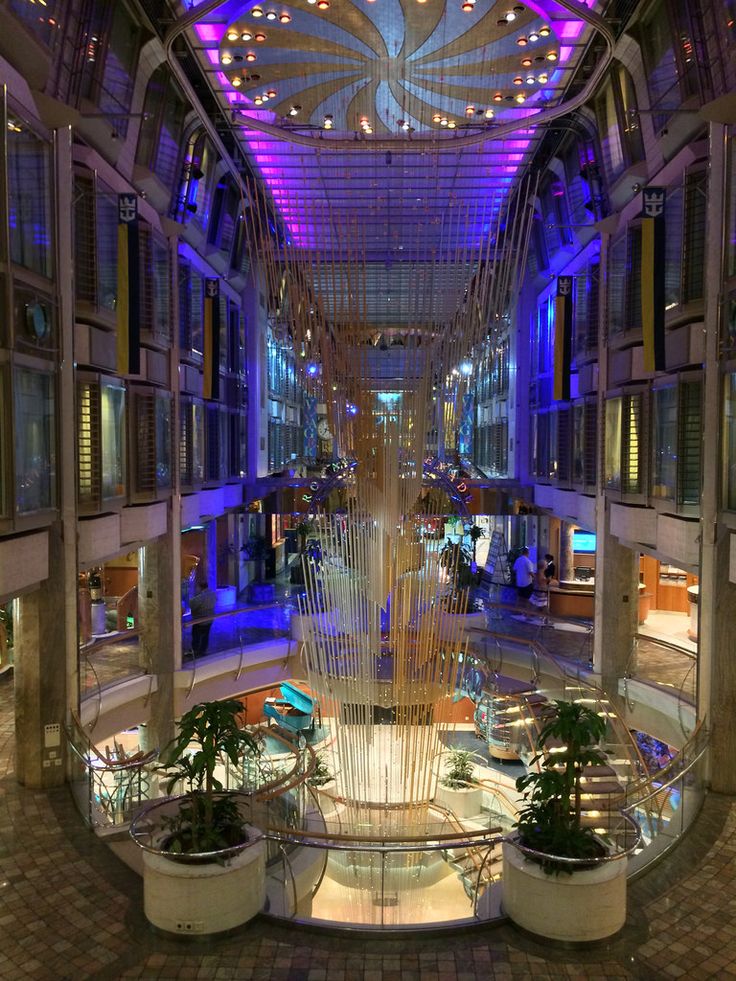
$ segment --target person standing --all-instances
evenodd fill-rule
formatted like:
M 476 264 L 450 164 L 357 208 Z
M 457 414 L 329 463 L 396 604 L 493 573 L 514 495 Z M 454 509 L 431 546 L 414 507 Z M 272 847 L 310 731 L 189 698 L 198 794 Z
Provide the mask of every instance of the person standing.
M 195 657 L 202 657 L 206 655 L 211 627 L 216 605 L 216 594 L 208 588 L 206 581 L 198 580 L 196 586 L 196 593 L 190 602 L 190 607 L 192 619 L 201 621 L 192 625 L 192 652 Z
M 549 586 L 550 581 L 556 578 L 556 567 L 553 554 L 546 553 L 544 557 L 546 565 L 545 564 L 544 575 Z
M 529 557 L 529 549 L 525 545 L 521 551 L 513 566 L 516 587 L 519 598 L 527 600 L 531 597 L 534 587 L 534 580 L 535 568 Z

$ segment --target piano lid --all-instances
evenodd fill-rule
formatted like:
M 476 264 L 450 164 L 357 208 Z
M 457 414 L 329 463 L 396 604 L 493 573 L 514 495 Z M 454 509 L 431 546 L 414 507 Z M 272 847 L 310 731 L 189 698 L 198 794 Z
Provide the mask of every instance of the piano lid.
M 280 685 L 280 690 L 284 698 L 297 709 L 306 714 L 312 714 L 314 706 L 314 699 L 304 691 L 287 682 Z

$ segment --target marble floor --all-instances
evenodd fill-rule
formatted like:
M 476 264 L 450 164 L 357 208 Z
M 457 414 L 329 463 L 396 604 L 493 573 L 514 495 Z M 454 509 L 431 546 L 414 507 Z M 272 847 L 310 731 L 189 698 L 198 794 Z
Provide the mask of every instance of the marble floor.
M 297 981 L 468 981 L 498 978 L 700 979 L 736 977 L 736 800 L 711 794 L 694 828 L 673 857 L 630 886 L 629 914 L 624 930 L 615 940 L 585 951 L 556 948 L 533 941 L 507 924 L 479 928 L 462 934 L 407 936 L 338 936 L 258 919 L 228 939 L 191 942 L 168 940 L 152 934 L 142 914 L 141 880 L 82 825 L 66 787 L 47 792 L 24 789 L 16 783 L 13 770 L 14 749 L 12 679 L 0 681 L 0 977 L 9 981 L 66 981 L 169 978 Z

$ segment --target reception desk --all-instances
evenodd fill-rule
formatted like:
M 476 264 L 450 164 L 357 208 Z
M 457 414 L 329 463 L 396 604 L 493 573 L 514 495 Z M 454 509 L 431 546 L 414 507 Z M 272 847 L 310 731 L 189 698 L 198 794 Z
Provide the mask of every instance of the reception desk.
M 549 613 L 555 616 L 594 619 L 594 580 L 585 580 L 560 581 L 559 586 L 551 585 L 549 591 Z
M 588 619 L 594 619 L 594 579 L 584 580 L 561 581 L 558 586 L 550 585 L 549 608 L 550 614 L 562 617 L 578 617 Z M 644 623 L 649 613 L 651 598 L 651 594 L 646 592 L 644 585 L 640 584 L 639 588 L 638 609 L 638 623 Z

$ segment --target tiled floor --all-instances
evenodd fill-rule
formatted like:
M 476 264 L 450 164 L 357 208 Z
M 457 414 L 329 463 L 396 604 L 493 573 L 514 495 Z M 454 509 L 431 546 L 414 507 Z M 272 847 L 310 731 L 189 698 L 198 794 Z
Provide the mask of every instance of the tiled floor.
M 570 978 L 699 979 L 736 977 L 736 800 L 710 796 L 693 832 L 685 839 L 675 857 L 630 887 L 630 913 L 623 934 L 612 942 L 584 952 L 552 948 L 523 937 L 509 925 L 480 929 L 460 935 L 370 938 L 333 936 L 257 920 L 229 939 L 188 943 L 155 937 L 143 919 L 141 881 L 81 824 L 65 787 L 46 794 L 17 786 L 13 775 L 12 682 L 0 682 L 0 977 L 12 981 L 153 978 L 270 979 L 277 981 L 446 981 L 501 978 Z

